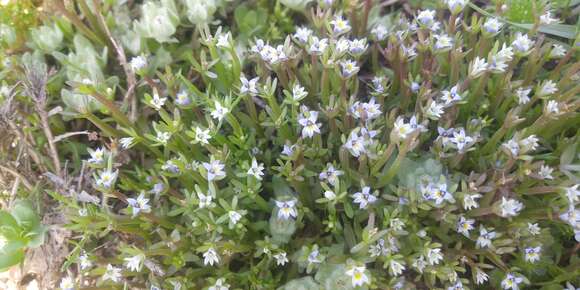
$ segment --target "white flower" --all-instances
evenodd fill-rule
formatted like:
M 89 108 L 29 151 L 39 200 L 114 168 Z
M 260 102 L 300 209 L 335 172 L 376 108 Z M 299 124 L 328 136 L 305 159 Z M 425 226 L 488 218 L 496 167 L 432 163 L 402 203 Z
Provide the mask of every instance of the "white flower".
M 542 165 L 541 164 L 538 174 L 542 179 L 550 179 L 550 180 L 554 179 L 552 175 L 554 169 L 548 166 Z
M 502 288 L 507 290 L 508 289 L 518 290 L 519 288 L 518 284 L 522 283 L 523 282 L 523 278 L 519 276 L 517 276 L 511 273 L 507 273 L 506 277 L 501 283 Z
M 275 201 L 275 203 L 278 209 L 278 213 L 277 215 L 278 219 L 288 220 L 288 219 L 297 217 L 296 202 L 295 198 L 291 200 L 287 201 Z
M 225 117 L 228 112 L 229 114 L 229 109 L 226 107 L 222 106 L 222 105 L 220 102 L 216 101 L 215 102 L 214 110 L 211 111 L 211 116 L 219 121 L 220 121 Z
M 553 18 L 551 15 L 551 11 L 547 11 L 542 15 L 540 17 L 540 23 L 543 24 L 548 25 L 558 23 L 561 21 L 557 18 Z
M 576 184 L 576 185 L 569 187 L 565 188 L 565 194 L 570 204 L 573 204 L 579 201 L 580 192 L 578 188 L 579 188 L 580 184 Z
M 467 4 L 469 0 L 446 0 L 447 5 L 452 14 L 457 14 L 463 10 L 463 9 Z
M 507 142 L 502 144 L 502 147 L 506 148 L 511 154 L 514 158 L 515 157 L 519 156 L 520 150 L 520 148 L 519 143 L 512 139 Z
M 466 210 L 470 210 L 474 208 L 478 208 L 479 206 L 477 199 L 481 198 L 482 196 L 481 194 L 477 193 L 473 194 L 467 194 L 465 195 L 463 201 L 465 211 Z
M 448 140 L 453 143 L 460 152 L 461 152 L 475 140 L 471 137 L 466 135 L 464 129 L 461 128 L 453 133 L 453 137 L 452 137 Z
M 251 96 L 255 96 L 258 95 L 257 83 L 260 77 L 256 77 L 250 80 L 248 80 L 243 74 L 240 78 L 241 85 L 240 90 L 240 94 L 248 94 L 248 92 Z
M 247 172 L 248 175 L 251 175 L 255 177 L 256 179 L 261 180 L 264 173 L 263 174 L 264 167 L 262 163 L 258 163 L 254 156 L 254 158 L 252 160 L 252 164 L 248 171 Z
M 208 265 L 212 266 L 219 263 L 219 257 L 217 253 L 214 248 L 210 248 L 203 254 L 204 260 L 204 265 Z
M 531 135 L 526 138 L 521 140 L 520 139 L 519 145 L 520 143 L 521 152 L 526 153 L 530 151 L 536 150 L 539 145 L 538 143 L 539 139 L 534 135 Z
M 533 236 L 540 234 L 541 229 L 540 228 L 537 223 L 528 223 L 528 232 Z
M 351 27 L 348 21 L 344 19 L 341 15 L 336 15 L 332 21 L 330 21 L 331 26 L 332 24 L 332 29 L 333 33 L 337 35 L 345 33 L 351 30 Z
M 154 91 L 154 93 L 150 102 L 151 106 L 153 106 L 156 110 L 160 110 L 164 105 L 167 99 L 166 97 L 162 98 L 161 98 L 157 92 L 158 91 Z
M 128 198 L 127 201 L 128 205 L 131 207 L 132 211 L 133 217 L 137 216 L 140 212 L 146 212 L 144 213 L 150 212 L 151 209 L 149 203 L 148 205 L 149 199 L 145 198 L 143 193 L 142 191 L 136 199 L 132 198 Z
M 74 290 L 75 288 L 75 284 L 74 280 L 71 276 L 67 276 L 62 279 L 59 286 L 61 290 Z
M 343 171 L 339 170 L 336 170 L 332 164 L 328 164 L 327 168 L 319 174 L 319 179 L 322 180 L 326 180 L 333 186 L 337 184 L 339 176 L 343 175 Z
M 225 279 L 223 278 L 219 278 L 218 280 L 217 278 L 215 285 L 212 286 L 207 289 L 209 290 L 229 290 L 230 285 L 225 283 Z
M 199 127 L 196 127 L 194 131 L 195 135 L 194 142 L 196 143 L 200 143 L 204 145 L 210 144 L 209 143 L 210 135 L 210 131 L 209 129 L 205 129 L 205 130 Z
M 236 224 L 241 220 L 242 216 L 242 215 L 236 211 L 229 211 L 228 214 L 230 221 L 234 226 Z
M 474 225 L 475 221 L 474 219 L 466 219 L 465 217 L 461 216 L 460 219 L 457 224 L 457 231 L 467 237 L 469 237 L 469 232 L 474 229 Z
M 343 78 L 349 78 L 354 75 L 358 72 L 360 68 L 358 67 L 356 62 L 352 60 L 345 60 L 340 62 L 341 72 L 341 74 Z
M 476 247 L 479 248 L 486 248 L 491 246 L 492 245 L 492 241 L 496 236 L 496 232 L 487 229 L 481 225 L 480 224 L 479 235 L 479 236 L 476 241 Z
M 332 191 L 326 191 L 323 193 L 325 198 L 329 200 L 334 200 L 336 198 L 336 194 Z
M 524 249 L 525 257 L 525 259 L 527 262 L 534 263 L 540 260 L 541 245 L 537 247 L 528 247 Z
M 455 284 L 447 288 L 449 290 L 463 290 L 466 288 L 464 288 L 462 283 L 461 281 L 457 281 Z M 451 282 L 451 279 L 450 280 Z
M 273 256 L 276 260 L 276 262 L 278 266 L 282 266 L 286 264 L 289 261 L 287 257 L 287 253 L 285 252 L 281 252 L 277 254 L 276 254 Z
M 412 266 L 417 269 L 420 273 L 423 273 L 424 268 L 428 265 L 427 264 L 425 260 L 424 256 L 419 256 L 421 257 L 416 258 L 413 262 Z
M 522 88 L 518 88 L 516 91 L 516 95 L 518 102 L 518 104 L 522 105 L 527 104 L 530 100 L 529 93 L 530 95 L 531 89 L 529 88 L 526 89 Z
M 473 78 L 474 79 L 480 77 L 483 73 L 487 71 L 488 67 L 488 65 L 484 58 L 476 57 L 470 64 L 469 73 L 469 77 Z
M 299 101 L 305 98 L 308 94 L 304 87 L 302 87 L 299 83 L 295 83 L 292 90 L 292 97 L 294 101 Z
M 402 264 L 393 259 L 394 260 L 391 260 L 389 264 L 389 268 L 391 272 L 394 276 L 397 276 L 401 274 L 405 270 L 405 266 Z
M 359 157 L 359 156 L 368 152 L 368 147 L 374 143 L 373 138 L 378 133 L 374 130 L 370 131 L 363 127 L 357 127 L 351 131 L 347 140 L 344 146 L 354 157 Z
M 145 258 L 145 256 L 141 254 L 139 254 L 132 257 L 128 257 L 124 258 L 124 260 L 126 263 L 126 268 L 134 272 L 138 272 L 141 270 L 142 264 Z
M 328 39 L 324 38 L 320 39 L 314 35 L 311 39 L 310 45 L 308 49 L 308 52 L 313 55 L 319 55 L 323 54 L 326 50 L 328 46 Z
M 188 95 L 186 91 L 180 91 L 176 96 L 175 104 L 182 106 L 187 106 L 191 104 L 191 100 Z
M 441 253 L 441 249 L 439 248 L 432 248 L 434 249 L 429 248 L 426 253 L 427 261 L 429 264 L 430 265 L 435 265 L 439 264 L 440 261 L 443 260 L 443 257 Z
M 101 171 L 99 175 L 96 179 L 96 185 L 104 188 L 107 189 L 111 188 L 112 186 L 115 182 L 118 176 L 118 170 L 113 171 L 109 170 L 103 170 L 105 171 Z
M 305 106 L 301 106 L 301 112 L 298 118 L 298 122 L 302 127 L 302 138 L 312 138 L 316 134 L 320 134 L 320 123 L 317 123 L 318 113 L 317 111 L 311 111 Z
M 229 47 L 230 39 L 231 37 L 230 32 L 226 32 L 228 33 L 220 33 L 217 37 L 217 41 L 216 45 L 219 47 L 223 47 L 225 48 Z
M 398 139 L 403 140 L 407 139 L 414 131 L 410 124 L 405 122 L 403 117 L 398 117 L 394 125 L 393 131 L 395 135 Z
M 528 38 L 527 34 L 523 34 L 517 31 L 515 39 L 512 43 L 512 45 L 516 51 L 517 54 L 522 55 L 527 55 L 533 44 L 533 42 Z
M 500 30 L 502 27 L 504 25 L 495 18 L 488 18 L 484 24 L 483 27 L 485 32 L 489 34 L 489 35 L 493 35 L 497 34 Z
M 441 99 L 444 101 L 447 106 L 455 102 L 461 101 L 463 98 L 459 93 L 458 91 L 459 89 L 458 85 L 454 85 L 449 91 L 446 90 L 442 91 L 442 95 Z
M 294 144 L 290 145 L 286 144 L 284 144 L 283 149 L 281 153 L 287 156 L 292 156 L 296 147 L 296 145 Z
M 80 266 L 81 270 L 85 270 L 91 267 L 92 266 L 92 262 L 91 262 L 85 252 L 78 257 L 78 262 Z
M 130 66 L 132 70 L 136 72 L 141 70 L 147 66 L 147 59 L 145 56 L 141 55 L 139 56 L 133 57 L 130 61 Z
M 369 284 L 370 283 L 369 279 L 366 275 L 365 273 L 366 267 L 364 266 L 353 266 L 353 267 L 346 271 L 346 275 L 347 275 L 351 277 L 352 284 L 354 288 L 355 287 L 361 286 L 365 284 Z
M 346 52 L 350 49 L 351 42 L 347 39 L 343 37 L 341 37 L 336 43 L 334 47 L 335 52 L 339 55 L 341 55 Z
M 171 137 L 171 133 L 170 132 L 158 131 L 156 133 L 156 140 L 160 143 L 164 145 L 166 145 Z
M 377 26 L 373 27 L 372 31 L 371 29 L 371 34 L 374 36 L 377 41 L 381 41 L 385 39 L 388 34 L 388 30 L 387 29 L 384 25 L 378 24 Z
M 517 216 L 519 213 L 523 208 L 523 203 L 520 202 L 514 199 L 507 199 L 503 196 L 502 199 L 500 206 L 501 212 L 501 216 L 504 217 L 510 217 Z
M 312 251 L 309 254 L 307 259 L 309 264 L 320 263 L 321 263 L 320 259 L 318 258 L 319 254 L 319 251 L 316 249 Z
M 211 205 L 212 201 L 212 197 L 210 194 L 206 195 L 205 195 L 202 193 L 198 192 L 197 195 L 197 196 L 199 200 L 199 208 L 203 208 L 208 207 Z
M 566 55 L 566 50 L 562 45 L 558 44 L 553 44 L 553 46 L 549 54 L 550 58 L 560 58 Z
M 349 48 L 349 52 L 354 56 L 358 56 L 364 53 L 368 46 L 366 37 L 361 39 L 353 39 L 350 43 Z
M 108 264 L 105 272 L 102 277 L 102 279 L 103 281 L 110 280 L 114 282 L 119 282 L 122 277 L 121 270 L 120 268 L 115 267 L 110 264 Z
M 445 51 L 451 49 L 453 46 L 453 39 L 448 36 L 449 35 L 443 34 L 439 34 L 441 35 L 435 35 L 434 37 L 436 41 L 435 42 L 434 46 L 435 50 L 440 51 Z
M 510 45 L 509 47 L 505 45 L 505 43 L 504 42 L 502 49 L 496 53 L 497 54 L 491 56 L 490 61 L 488 65 L 488 69 L 493 73 L 504 73 L 506 69 L 508 66 L 507 62 L 512 60 L 513 56 L 513 49 Z
M 131 137 L 123 137 L 125 138 L 121 138 L 119 141 L 123 149 L 127 149 L 130 148 L 133 144 L 135 138 Z
M 104 163 L 104 158 L 106 153 L 107 153 L 105 149 L 102 147 L 95 150 L 89 150 L 89 155 L 90 153 L 91 158 L 87 160 L 88 163 L 93 164 L 99 165 L 103 163 Z
M 434 101 L 430 103 L 429 106 L 425 112 L 427 117 L 433 120 L 437 120 L 441 118 L 441 116 L 444 112 L 443 108 L 444 108 L 443 104 L 440 104 Z
M 476 284 L 479 285 L 480 285 L 488 281 L 489 275 L 485 273 L 485 272 L 478 268 L 476 268 Z
M 303 45 L 307 43 L 310 36 L 312 35 L 313 31 L 310 29 L 306 27 L 301 27 L 297 29 L 293 36 L 295 40 L 299 43 Z
M 539 97 L 543 97 L 551 95 L 557 92 L 558 90 L 557 85 L 551 80 L 546 80 L 548 81 L 544 81 L 540 87 L 536 92 L 536 93 Z
M 224 171 L 225 165 L 218 160 L 213 160 L 209 163 L 206 162 L 202 163 L 203 167 L 206 169 L 207 173 L 207 180 L 210 181 L 215 180 L 219 180 L 225 177 L 227 175 Z
M 545 114 L 548 115 L 556 115 L 560 114 L 559 104 L 557 101 L 553 100 L 549 100 L 544 109 Z
M 433 10 L 424 10 L 420 11 L 416 18 L 417 21 L 420 26 L 424 28 L 431 28 L 433 25 L 435 21 L 435 13 L 437 13 Z
M 377 201 L 377 197 L 370 193 L 370 187 L 366 186 L 364 187 L 363 187 L 361 192 L 357 192 L 352 195 L 354 199 L 354 203 L 355 203 L 359 204 L 359 208 L 362 209 L 367 208 L 368 204 L 372 204 Z
M 405 223 L 400 219 L 398 218 L 394 218 L 390 220 L 389 224 L 390 228 L 396 231 L 401 231 L 405 227 Z

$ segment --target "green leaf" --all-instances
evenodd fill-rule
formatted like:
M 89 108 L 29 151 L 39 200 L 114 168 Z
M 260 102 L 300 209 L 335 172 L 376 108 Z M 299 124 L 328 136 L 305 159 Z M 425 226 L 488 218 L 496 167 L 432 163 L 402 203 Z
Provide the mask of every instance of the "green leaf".
M 2 252 L 0 255 L 0 272 L 6 271 L 10 267 L 15 265 L 23 261 L 24 257 L 24 251 L 23 249 L 19 249 L 15 251 L 6 252 Z
M 40 220 L 34 210 L 32 204 L 28 201 L 22 200 L 16 202 L 12 210 L 12 215 L 19 225 L 24 227 L 29 230 L 33 230 L 38 228 L 40 224 Z

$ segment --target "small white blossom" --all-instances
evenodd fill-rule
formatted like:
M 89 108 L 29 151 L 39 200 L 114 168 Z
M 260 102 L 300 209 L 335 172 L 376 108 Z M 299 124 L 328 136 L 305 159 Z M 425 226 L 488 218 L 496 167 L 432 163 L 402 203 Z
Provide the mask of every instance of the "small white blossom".
M 525 259 L 527 262 L 534 263 L 540 260 L 541 245 L 537 247 L 528 247 L 524 249 L 525 257 Z
M 224 172 L 225 165 L 218 160 L 213 160 L 209 163 L 206 162 L 202 163 L 203 167 L 206 169 L 207 173 L 207 180 L 210 181 L 215 180 L 219 180 L 225 177 L 226 175 L 225 170 Z
M 336 198 L 336 194 L 332 191 L 326 191 L 323 193 L 325 198 L 329 200 L 334 200 Z
M 504 25 L 495 18 L 488 18 L 483 25 L 484 32 L 485 32 L 490 35 L 494 35 L 498 33 L 502 27 Z
M 229 112 L 229 109 L 226 107 L 222 106 L 221 102 L 215 101 L 214 110 L 213 109 L 210 113 L 213 118 L 219 120 L 217 121 L 221 121 Z
M 405 270 L 405 266 L 394 259 L 390 261 L 389 265 L 389 269 L 394 276 L 397 276 L 401 274 Z
M 426 28 L 431 28 L 435 22 L 435 11 L 433 10 L 424 10 L 420 11 L 416 18 L 417 22 L 421 27 Z
M 204 145 L 210 144 L 209 143 L 209 139 L 211 138 L 209 129 L 205 129 L 205 130 L 199 127 L 196 127 L 194 130 L 195 135 L 194 142 L 196 143 L 200 143 Z
M 374 36 L 377 41 L 381 41 L 385 39 L 386 38 L 388 34 L 388 30 L 387 29 L 384 25 L 378 24 L 371 30 L 371 34 Z
M 227 33 L 220 33 L 217 37 L 217 41 L 216 46 L 225 48 L 229 47 L 231 36 L 230 32 L 225 32 Z
M 557 92 L 558 90 L 556 83 L 551 80 L 546 80 L 548 81 L 544 81 L 536 92 L 536 93 L 539 97 L 543 97 L 551 95 Z
M 136 72 L 141 70 L 147 66 L 147 59 L 145 56 L 141 55 L 139 56 L 133 57 L 130 61 L 130 66 L 132 69 L 132 70 Z
M 439 120 L 444 112 L 444 105 L 434 101 L 430 103 L 425 113 L 428 118 L 434 120 Z
M 259 92 L 258 93 L 257 83 L 260 77 L 256 77 L 250 80 L 249 81 L 246 77 L 242 75 L 240 78 L 241 85 L 240 90 L 240 94 L 249 94 L 252 96 L 257 96 Z
M 545 13 L 540 16 L 540 23 L 543 24 L 547 25 L 559 23 L 561 21 L 557 18 L 553 18 L 551 14 L 551 11 L 546 11 Z
M 316 134 L 321 134 L 320 128 L 321 124 L 317 123 L 318 115 L 318 111 L 311 111 L 305 106 L 301 106 L 301 112 L 298 118 L 298 122 L 302 127 L 302 138 L 312 138 Z
M 171 137 L 171 133 L 169 132 L 161 131 L 157 131 L 156 133 L 156 137 L 155 137 L 158 142 L 164 145 L 166 145 Z
M 204 265 L 208 265 L 212 266 L 219 263 L 219 257 L 217 253 L 214 248 L 210 248 L 203 254 L 204 260 Z
M 508 289 L 518 290 L 519 288 L 519 286 L 518 285 L 523 282 L 523 278 L 519 276 L 517 276 L 511 273 L 508 273 L 505 278 L 501 283 L 502 288 L 507 290 Z
M 518 88 L 516 91 L 516 95 L 518 102 L 518 104 L 522 105 L 527 104 L 530 100 L 529 93 L 530 95 L 531 90 L 530 88 L 524 89 L 526 88 Z
M 312 37 L 311 38 L 310 45 L 308 48 L 308 52 L 312 55 L 323 55 L 326 50 L 328 46 L 328 39 L 324 38 L 320 39 L 318 37 L 314 36 Z
M 102 277 L 102 279 L 103 281 L 110 280 L 116 283 L 120 281 L 122 277 L 121 270 L 120 268 L 112 266 L 111 264 L 108 264 L 105 272 Z
M 116 180 L 118 176 L 118 170 L 113 171 L 109 170 L 102 170 L 96 179 L 96 185 L 102 187 L 106 189 L 110 189 L 112 187 Z
M 291 218 L 297 218 L 296 201 L 297 200 L 293 199 L 292 200 L 286 201 L 275 201 L 275 203 L 278 209 L 278 213 L 277 215 L 278 219 L 287 220 Z
M 474 79 L 480 77 L 483 73 L 487 71 L 488 67 L 488 63 L 483 58 L 477 57 L 470 63 L 469 73 L 469 77 L 473 78 Z
M 306 27 L 299 27 L 296 31 L 293 36 L 296 41 L 302 45 L 306 44 L 307 43 L 310 36 L 312 35 L 313 31 L 310 29 Z
M 503 197 L 500 205 L 501 213 L 500 213 L 502 217 L 510 217 L 517 216 L 519 213 L 523 208 L 523 203 L 520 202 L 514 199 L 507 199 Z
M 206 195 L 202 193 L 198 192 L 197 195 L 199 202 L 199 208 L 203 208 L 208 207 L 211 205 L 212 201 L 212 197 L 210 194 Z
M 354 75 L 358 72 L 360 68 L 355 61 L 351 60 L 345 60 L 341 62 L 340 61 L 341 72 L 341 76 L 344 78 L 349 78 Z
M 463 201 L 465 211 L 466 210 L 470 210 L 474 208 L 478 208 L 479 206 L 477 199 L 481 198 L 482 196 L 481 194 L 477 193 L 473 194 L 467 194 L 465 195 Z
M 549 100 L 544 109 L 545 114 L 548 115 L 556 115 L 560 114 L 560 111 L 559 104 L 557 101 L 553 100 Z
M 363 266 L 353 266 L 353 267 L 346 271 L 346 275 L 350 276 L 351 278 L 352 283 L 353 287 L 363 286 L 364 284 L 368 284 L 370 283 L 369 279 L 365 273 L 367 267 Z
M 319 174 L 319 179 L 328 181 L 331 185 L 335 186 L 337 184 L 339 176 L 344 175 L 343 171 L 335 169 L 335 168 L 332 164 L 328 164 L 327 168 Z
M 215 284 L 212 286 L 207 289 L 209 290 L 229 290 L 230 285 L 226 283 L 224 278 L 221 278 L 217 279 Z
M 554 169 L 549 166 L 541 165 L 539 170 L 538 175 L 543 179 L 549 179 L 551 180 L 555 178 L 552 175 Z
M 468 0 L 446 0 L 446 3 L 448 8 L 451 12 L 453 14 L 457 14 L 461 12 L 467 4 L 470 1 Z
M 332 27 L 332 32 L 337 35 L 345 33 L 351 30 L 351 26 L 350 26 L 349 22 L 340 15 L 336 15 L 332 21 L 330 21 L 330 23 Z
M 436 51 L 446 51 L 452 48 L 453 46 L 453 39 L 448 36 L 449 35 L 444 34 L 440 34 L 440 35 L 434 35 L 435 41 L 434 47 Z
M 349 50 L 350 54 L 354 56 L 359 56 L 363 54 L 368 47 L 367 41 L 366 37 L 361 39 L 354 39 L 350 41 Z
M 151 208 L 149 204 L 148 205 L 149 199 L 145 198 L 143 192 L 141 192 L 137 198 L 128 198 L 127 201 L 128 204 L 131 208 L 133 217 L 137 216 L 140 212 L 144 212 L 147 213 L 151 211 Z
M 427 261 L 429 265 L 435 265 L 439 264 L 442 259 L 443 261 L 443 256 L 441 253 L 441 249 L 439 248 L 429 248 L 426 253 Z
M 74 279 L 70 276 L 69 276 L 62 278 L 61 283 L 60 281 L 59 288 L 62 290 L 75 290 L 75 283 Z
M 489 277 L 489 275 L 485 273 L 485 272 L 478 268 L 476 270 L 476 284 L 479 285 L 483 284 L 488 281 Z
M 515 38 L 516 39 L 512 42 L 512 46 L 515 49 L 517 54 L 522 55 L 527 55 L 529 52 L 533 44 L 533 40 L 532 42 L 528 37 L 527 34 L 523 34 L 519 32 L 517 32 Z
M 153 106 L 156 110 L 160 110 L 164 105 L 167 99 L 166 97 L 161 98 L 157 92 L 158 91 L 155 91 L 150 102 L 151 106 Z
M 191 104 L 191 100 L 188 95 L 187 92 L 183 91 L 180 91 L 176 96 L 175 103 L 178 105 L 183 106 L 187 106 Z
M 127 269 L 131 270 L 129 271 L 137 272 L 141 271 L 142 264 L 145 258 L 145 256 L 141 254 L 139 254 L 132 257 L 128 257 L 124 258 L 125 264 Z
M 413 264 L 411 265 L 419 271 L 419 273 L 423 273 L 423 271 L 427 265 L 426 261 L 425 260 L 424 256 L 421 256 L 417 258 L 413 261 Z
M 369 204 L 373 204 L 377 201 L 377 197 L 373 195 L 370 191 L 370 187 L 366 186 L 364 187 L 363 187 L 361 192 L 357 192 L 352 195 L 354 199 L 354 203 L 355 203 L 359 204 L 359 208 L 361 209 L 365 209 Z
M 496 232 L 491 230 L 486 229 L 486 228 L 481 225 L 480 224 L 479 235 L 479 236 L 476 241 L 476 247 L 479 248 L 487 248 L 491 246 L 492 245 L 492 241 L 496 236 Z
M 282 266 L 286 264 L 289 261 L 287 257 L 287 253 L 285 252 L 281 252 L 277 254 L 276 254 L 273 256 L 276 260 L 276 262 L 278 266 Z
M 461 101 L 463 98 L 459 93 L 458 91 L 459 89 L 458 85 L 454 85 L 450 90 L 446 90 L 442 91 L 442 96 L 441 98 L 444 102 L 446 106 L 450 105 L 455 102 Z
M 549 54 L 550 58 L 560 58 L 566 55 L 566 50 L 562 45 L 558 44 L 553 44 L 552 49 L 551 49 Z
M 453 136 L 448 140 L 451 142 L 455 145 L 459 152 L 463 152 L 468 146 L 474 142 L 474 138 L 469 136 L 465 133 L 464 129 L 460 128 L 462 129 L 453 132 Z
M 569 187 L 565 188 L 565 194 L 570 204 L 573 204 L 579 201 L 580 199 L 580 190 L 578 189 L 580 185 L 580 184 L 576 184 L 576 185 Z
M 230 211 L 229 210 L 228 214 L 231 224 L 235 225 L 236 224 L 241 220 L 242 216 L 241 214 L 236 211 L 232 211 L 234 210 Z
M 78 262 L 80 266 L 81 270 L 85 270 L 91 267 L 92 267 L 92 263 L 89 258 L 87 254 L 86 256 L 86 253 L 82 253 L 78 258 Z
M 264 167 L 262 163 L 258 163 L 256 159 L 254 157 L 252 160 L 252 164 L 250 168 L 247 173 L 249 175 L 251 175 L 255 177 L 256 179 L 261 180 L 264 173 L 263 174 Z
M 528 223 L 528 231 L 532 236 L 539 235 L 541 230 L 537 223 Z
M 457 231 L 467 237 L 469 237 L 469 232 L 474 229 L 474 225 L 475 221 L 474 219 L 466 219 L 465 217 L 461 216 L 457 224 Z
M 121 145 L 123 149 L 127 149 L 131 147 L 132 146 L 135 139 L 136 138 L 130 137 L 124 137 L 119 140 L 119 142 Z
M 104 163 L 104 158 L 107 152 L 105 149 L 106 148 L 101 147 L 96 150 L 90 150 L 89 153 L 91 157 L 86 161 L 91 164 L 100 165 Z

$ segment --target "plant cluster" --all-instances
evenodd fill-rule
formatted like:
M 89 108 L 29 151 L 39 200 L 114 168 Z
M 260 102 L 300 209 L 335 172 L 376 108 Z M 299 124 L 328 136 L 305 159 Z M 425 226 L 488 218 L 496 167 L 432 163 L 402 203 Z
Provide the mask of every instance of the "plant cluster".
M 580 225 L 578 161 L 580 38 L 575 27 L 546 1 L 534 1 L 531 24 L 511 21 L 509 2 L 456 0 L 428 1 L 415 9 L 387 1 L 290 0 L 245 2 L 220 0 L 72 1 L 53 0 L 56 16 L 27 34 L 28 53 L 3 56 L 2 123 L 16 132 L 16 141 L 31 161 L 31 169 L 45 173 L 35 187 L 28 181 L 27 189 L 46 192 L 68 218 L 67 228 L 75 233 L 70 255 L 63 268 L 62 290 L 96 286 L 109 289 L 481 289 L 560 289 L 580 284 Z

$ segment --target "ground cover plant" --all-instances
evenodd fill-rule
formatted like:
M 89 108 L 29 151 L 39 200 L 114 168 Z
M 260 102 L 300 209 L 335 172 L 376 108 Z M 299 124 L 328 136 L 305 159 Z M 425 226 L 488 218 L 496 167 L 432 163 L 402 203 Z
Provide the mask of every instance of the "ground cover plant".
M 407 289 L 576 289 L 580 284 L 580 234 L 578 141 L 580 96 L 578 1 L 489 1 L 261 0 L 253 1 L 219 0 L 2 1 L 0 120 L 1 144 L 0 184 L 3 188 L 0 227 L 0 271 L 26 262 L 25 253 L 66 237 L 60 259 L 51 262 L 60 274 L 57 280 L 43 282 L 42 289 Z

